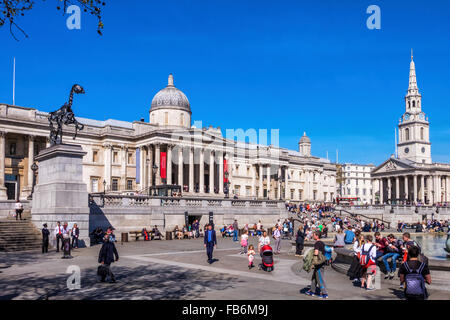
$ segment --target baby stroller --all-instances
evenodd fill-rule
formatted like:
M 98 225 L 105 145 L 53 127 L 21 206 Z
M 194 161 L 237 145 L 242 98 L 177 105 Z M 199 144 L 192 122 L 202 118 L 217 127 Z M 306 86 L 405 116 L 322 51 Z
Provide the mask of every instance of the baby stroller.
M 273 256 L 273 252 L 272 248 L 268 245 L 264 245 L 261 249 L 261 253 L 260 254 L 262 259 L 262 263 L 259 265 L 259 269 L 262 270 L 269 272 L 273 271 L 274 267 Z

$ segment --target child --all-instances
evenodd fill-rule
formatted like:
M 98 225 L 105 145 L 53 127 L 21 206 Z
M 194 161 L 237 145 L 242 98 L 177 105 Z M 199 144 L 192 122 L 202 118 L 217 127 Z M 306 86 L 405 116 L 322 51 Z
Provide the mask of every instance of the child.
M 248 268 L 250 269 L 254 267 L 253 263 L 255 252 L 253 244 L 252 246 L 251 244 L 248 248 L 248 252 L 247 252 L 249 264 L 248 263 Z
M 242 249 L 240 254 L 245 254 L 247 253 L 248 237 L 248 231 L 246 230 L 241 236 L 241 249 Z

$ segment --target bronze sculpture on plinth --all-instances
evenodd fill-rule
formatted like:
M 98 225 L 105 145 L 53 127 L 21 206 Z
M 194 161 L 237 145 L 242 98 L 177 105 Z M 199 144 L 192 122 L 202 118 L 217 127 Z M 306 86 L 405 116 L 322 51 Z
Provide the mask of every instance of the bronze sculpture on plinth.
M 72 86 L 69 98 L 69 101 L 56 111 L 50 112 L 48 119 L 50 127 L 50 144 L 53 145 L 62 144 L 62 129 L 63 125 L 75 124 L 75 134 L 73 138 L 74 139 L 76 138 L 78 131 L 84 130 L 84 125 L 79 123 L 76 119 L 72 110 L 73 96 L 74 93 L 79 94 L 84 94 L 85 92 L 83 88 L 80 85 L 76 84 Z

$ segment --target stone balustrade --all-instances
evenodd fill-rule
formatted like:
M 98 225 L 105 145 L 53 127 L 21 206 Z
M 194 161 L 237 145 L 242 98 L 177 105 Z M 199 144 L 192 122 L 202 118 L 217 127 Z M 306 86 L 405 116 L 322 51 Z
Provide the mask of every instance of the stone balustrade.
M 142 196 L 120 195 L 111 195 L 99 193 L 90 194 L 90 202 L 100 207 L 181 207 L 217 208 L 226 207 L 232 207 L 241 208 L 258 207 L 277 208 L 281 209 L 285 208 L 284 201 L 272 200 L 253 200 L 214 198 L 201 198 L 179 197 L 156 197 Z

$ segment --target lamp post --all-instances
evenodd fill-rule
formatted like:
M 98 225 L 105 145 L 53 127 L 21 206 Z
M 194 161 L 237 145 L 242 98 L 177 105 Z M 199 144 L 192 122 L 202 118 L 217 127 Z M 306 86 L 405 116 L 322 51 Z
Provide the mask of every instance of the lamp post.
M 103 202 L 102 206 L 104 207 L 105 206 L 105 202 L 106 188 L 106 182 L 104 178 L 103 185 L 103 195 L 102 199 L 103 197 Z
M 31 200 L 33 196 L 34 192 L 34 190 L 36 183 L 36 173 L 38 169 L 36 162 L 33 162 L 32 166 L 31 164 L 31 169 L 33 173 L 33 179 L 32 190 L 30 196 L 27 198 Z
M 225 179 L 225 186 L 224 190 L 225 194 L 225 198 L 229 198 L 229 184 L 230 184 L 228 179 L 229 175 L 228 171 L 225 171 L 224 175 Z

